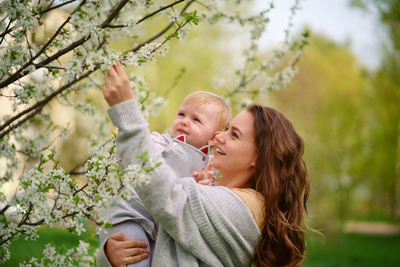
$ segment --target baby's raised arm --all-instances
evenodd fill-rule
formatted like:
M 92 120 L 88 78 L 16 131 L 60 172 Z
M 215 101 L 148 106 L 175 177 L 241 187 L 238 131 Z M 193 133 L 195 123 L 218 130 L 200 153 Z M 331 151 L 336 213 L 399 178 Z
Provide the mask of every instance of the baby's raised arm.
M 151 242 L 146 233 L 138 223 L 133 221 L 128 220 L 113 226 L 112 228 L 108 229 L 108 234 L 112 234 L 109 236 L 100 236 L 100 239 L 103 245 L 103 239 L 107 238 L 105 245 L 101 249 L 98 255 L 99 266 L 109 266 L 108 262 L 115 266 L 127 266 L 125 265 L 140 262 L 134 266 L 150 266 L 149 251 L 143 248 L 151 248 Z M 103 94 L 106 101 L 111 106 L 134 99 L 134 95 L 130 86 L 128 77 L 121 64 L 118 62 L 109 69 L 106 76 L 104 78 L 104 83 L 102 87 Z

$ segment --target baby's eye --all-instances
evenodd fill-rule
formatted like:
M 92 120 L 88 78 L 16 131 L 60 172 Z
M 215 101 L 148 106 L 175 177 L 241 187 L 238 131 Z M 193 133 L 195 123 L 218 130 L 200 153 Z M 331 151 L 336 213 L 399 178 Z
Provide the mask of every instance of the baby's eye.
M 228 131 L 229 128 L 227 127 L 226 126 L 224 131 Z
M 194 121 L 199 122 L 201 121 L 197 118 L 194 118 Z
M 181 112 L 176 115 L 178 116 L 184 116 L 184 113 Z

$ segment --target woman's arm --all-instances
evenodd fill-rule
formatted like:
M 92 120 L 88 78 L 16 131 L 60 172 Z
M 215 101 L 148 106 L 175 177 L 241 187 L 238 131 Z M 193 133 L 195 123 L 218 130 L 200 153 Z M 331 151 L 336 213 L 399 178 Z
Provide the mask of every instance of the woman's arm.
M 129 266 L 150 266 L 150 261 L 149 254 L 151 253 L 143 248 L 149 247 L 153 247 L 152 241 L 138 222 L 126 221 L 115 225 L 109 229 L 107 235 L 100 235 L 101 248 L 97 257 L 99 266 L 125 266 L 129 263 Z M 104 77 L 104 83 L 102 87 L 104 96 L 108 104 L 111 106 L 128 100 L 133 99 L 133 94 L 129 84 L 128 78 L 123 69 L 121 64 L 119 62 L 107 71 L 107 76 Z M 137 235 L 142 234 L 141 237 Z

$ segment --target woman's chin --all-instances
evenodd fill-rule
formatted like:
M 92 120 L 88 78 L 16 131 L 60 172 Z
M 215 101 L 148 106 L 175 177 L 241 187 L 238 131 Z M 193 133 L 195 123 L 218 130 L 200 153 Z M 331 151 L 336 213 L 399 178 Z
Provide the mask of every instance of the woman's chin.
M 211 161 L 213 163 L 213 167 L 219 171 L 221 171 L 221 163 L 220 159 L 219 159 L 215 157 L 213 157 Z

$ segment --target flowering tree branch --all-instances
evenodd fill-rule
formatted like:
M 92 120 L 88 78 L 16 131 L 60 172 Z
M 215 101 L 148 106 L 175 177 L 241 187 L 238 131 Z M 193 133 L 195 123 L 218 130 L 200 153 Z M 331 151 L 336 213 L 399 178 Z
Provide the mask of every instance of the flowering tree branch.
M 41 111 L 53 98 L 72 86 L 72 85 L 88 76 L 100 68 L 100 63 L 93 68 L 82 75 L 61 87 L 40 101 L 4 122 L 0 127 L 0 139 L 6 135 L 11 131 L 21 125 L 27 120 L 33 117 Z M 19 70 L 3 82 L 6 84 L 12 81 L 19 79 L 28 73 L 28 70 L 22 74 L 19 74 L 36 59 L 55 38 L 71 18 L 72 13 L 64 22 L 50 40 L 44 45 L 40 51 Z M 48 68 L 58 68 L 45 65 L 49 63 L 77 47 L 81 45 L 90 38 L 90 35 L 81 39 L 38 64 L 34 64 L 34 66 L 45 66 Z M 131 52 L 135 52 L 145 45 L 150 43 L 161 36 L 171 28 L 175 24 L 171 22 L 161 31 L 132 49 Z M 126 0 L 120 2 L 108 18 L 104 21 L 100 27 L 105 28 L 117 15 L 122 8 L 128 1 Z M 163 7 L 138 21 L 138 23 L 142 22 L 160 11 L 167 8 Z M 181 11 L 181 14 L 194 2 L 190 0 Z M 190 20 L 179 26 L 174 35 L 190 21 Z M 151 51 L 153 53 L 171 38 L 167 38 L 161 45 Z M 25 118 L 14 124 L 12 123 L 26 114 Z M 170 7 L 182 1 L 177 1 L 167 7 Z M 0 87 L 4 84 L 0 83 Z M 83 4 L 84 0 L 80 3 Z

